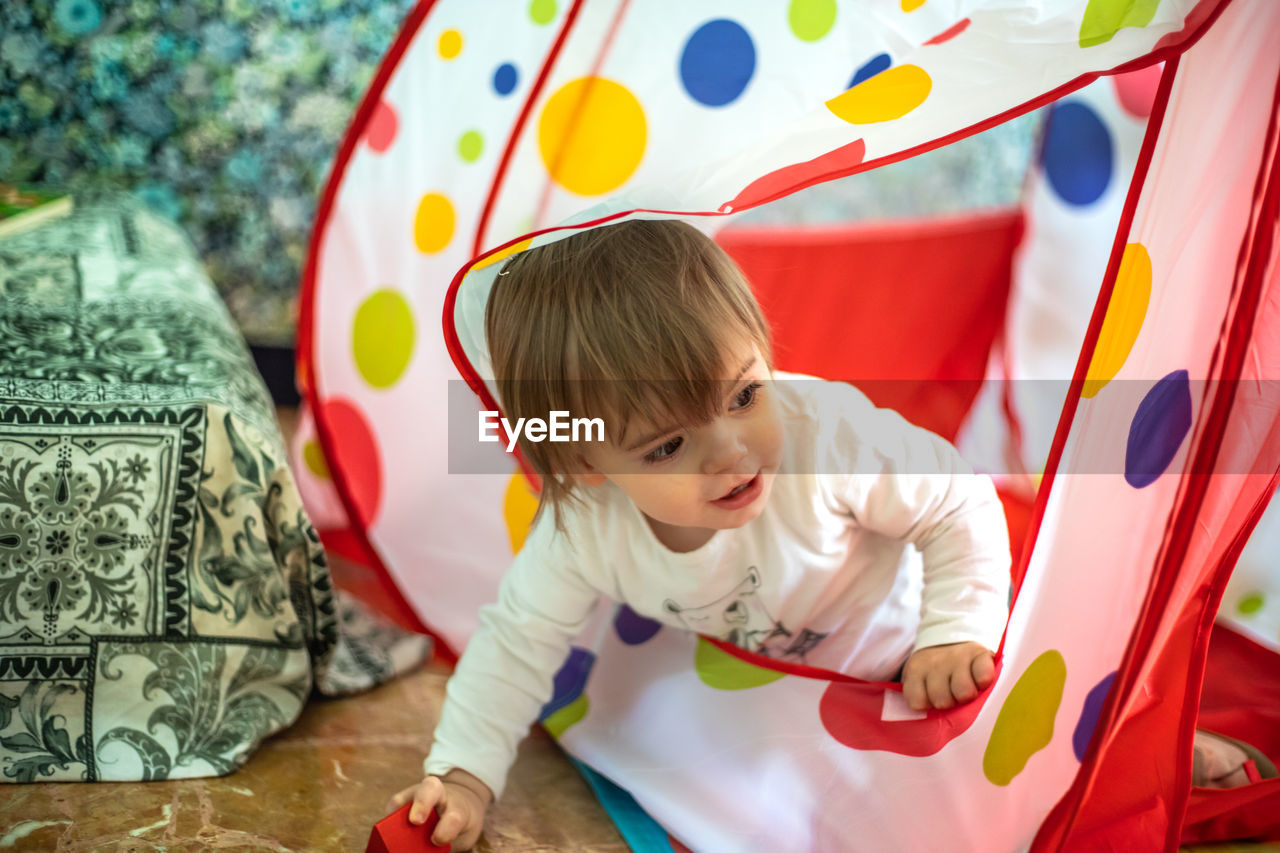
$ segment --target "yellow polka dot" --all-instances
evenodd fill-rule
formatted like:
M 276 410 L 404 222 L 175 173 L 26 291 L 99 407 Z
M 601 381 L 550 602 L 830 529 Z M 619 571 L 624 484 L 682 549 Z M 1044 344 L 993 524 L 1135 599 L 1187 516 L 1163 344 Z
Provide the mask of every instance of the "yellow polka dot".
M 1066 675 L 1065 660 L 1057 650 L 1049 650 L 1037 657 L 1020 676 L 1007 697 L 996 718 L 983 758 L 983 773 L 994 785 L 1007 786 L 1024 769 L 1030 757 L 1048 745 L 1053 737 L 1055 717 L 1061 702 Z
M 532 242 L 532 238 L 527 238 L 479 261 L 471 268 L 474 270 L 482 269 L 504 260 L 529 248 Z
M 929 95 L 932 85 L 930 76 L 919 66 L 908 64 L 889 68 L 871 77 L 825 103 L 827 107 L 839 118 L 852 124 L 866 124 L 888 121 L 905 115 L 920 106 Z
M 435 253 L 444 249 L 450 242 L 454 233 L 456 218 L 453 204 L 445 195 L 438 193 L 428 193 L 420 200 L 414 221 L 414 238 L 417 248 L 424 253 Z
M 543 721 L 543 725 L 551 736 L 558 739 L 570 727 L 585 717 L 589 710 L 589 701 L 588 696 L 584 693 L 577 697 L 574 701 L 552 713 Z
M 305 465 L 310 472 L 321 479 L 330 479 L 330 473 L 322 451 L 316 439 L 309 439 L 303 443 L 302 454 Z
M 1150 257 L 1145 247 L 1139 243 L 1130 243 L 1125 248 L 1107 310 L 1082 391 L 1082 396 L 1091 398 L 1116 376 L 1128 357 L 1142 327 L 1149 304 L 1152 280 L 1152 267 Z
M 539 121 L 538 138 L 542 160 L 553 180 L 569 191 L 586 196 L 600 195 L 616 189 L 629 179 L 639 165 L 645 151 L 647 128 L 643 108 L 635 96 L 624 86 L 604 78 L 590 76 L 573 80 L 562 87 L 546 102 Z
M 387 289 L 375 292 L 362 302 L 354 317 L 351 337 L 355 364 L 363 379 L 374 388 L 388 388 L 400 379 L 412 356 L 415 337 L 415 325 L 411 309 L 402 295 L 396 291 Z
M 439 38 L 437 46 L 438 52 L 441 57 L 446 60 L 451 60 L 457 57 L 461 52 L 463 45 L 463 39 L 460 32 L 453 29 L 443 31 Z
M 901 0 L 901 8 L 903 12 L 910 12 L 920 7 L 924 4 L 925 0 Z
M 538 506 L 538 498 L 521 471 L 517 470 L 510 479 L 505 493 L 503 510 L 510 542 L 513 553 L 518 553 L 522 547 L 530 529 Z

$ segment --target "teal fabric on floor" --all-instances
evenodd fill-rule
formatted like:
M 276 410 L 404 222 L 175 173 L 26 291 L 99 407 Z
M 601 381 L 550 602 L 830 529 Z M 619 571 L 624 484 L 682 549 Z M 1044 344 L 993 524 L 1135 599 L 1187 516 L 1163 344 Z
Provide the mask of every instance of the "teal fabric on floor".
M 582 774 L 634 853 L 674 853 L 667 833 L 635 800 L 629 793 L 577 759 L 569 758 Z

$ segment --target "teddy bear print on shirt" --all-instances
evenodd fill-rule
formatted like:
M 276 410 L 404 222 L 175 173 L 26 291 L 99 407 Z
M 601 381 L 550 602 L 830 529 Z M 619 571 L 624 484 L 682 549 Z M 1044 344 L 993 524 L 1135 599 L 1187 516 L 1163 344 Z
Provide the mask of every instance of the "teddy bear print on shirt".
M 773 619 L 756 593 L 760 583 L 758 571 L 753 565 L 748 571 L 746 578 L 724 596 L 708 604 L 692 607 L 683 607 L 669 598 L 662 605 L 669 612 L 679 616 L 686 628 L 697 633 L 718 638 L 766 656 L 805 662 L 805 656 L 828 635 L 803 628 L 797 636 Z

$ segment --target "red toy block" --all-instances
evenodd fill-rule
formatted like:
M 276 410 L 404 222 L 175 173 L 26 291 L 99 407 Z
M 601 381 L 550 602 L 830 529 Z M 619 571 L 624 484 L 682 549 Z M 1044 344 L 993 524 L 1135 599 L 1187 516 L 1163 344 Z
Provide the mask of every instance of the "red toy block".
M 433 810 L 424 824 L 420 825 L 411 824 L 407 818 L 412 804 L 408 803 L 398 809 L 375 824 L 366 847 L 366 853 L 449 853 L 451 848 L 447 845 L 442 846 L 433 844 L 429 839 L 439 817 Z

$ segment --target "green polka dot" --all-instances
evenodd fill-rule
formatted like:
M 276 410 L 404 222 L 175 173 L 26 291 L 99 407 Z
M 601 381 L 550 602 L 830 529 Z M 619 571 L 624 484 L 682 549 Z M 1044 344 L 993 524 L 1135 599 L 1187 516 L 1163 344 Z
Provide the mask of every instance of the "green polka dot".
M 695 669 L 700 679 L 710 687 L 722 690 L 734 690 L 758 687 L 781 679 L 785 673 L 754 665 L 724 651 L 702 638 L 699 638 L 695 655 Z
M 1090 0 L 1083 15 L 1079 36 L 1079 47 L 1086 48 L 1105 43 L 1111 40 L 1120 29 L 1127 27 L 1143 28 L 1150 24 L 1159 4 L 1159 0 Z
M 587 695 L 583 692 L 571 703 L 549 715 L 543 722 L 545 728 L 551 736 L 558 739 L 571 726 L 583 719 L 589 711 L 589 702 Z
M 1238 612 L 1243 615 L 1252 615 L 1261 610 L 1265 602 L 1263 594 L 1260 591 L 1247 595 L 1239 601 L 1237 608 Z
M 470 130 L 463 134 L 460 138 L 458 144 L 458 152 L 461 158 L 467 162 L 473 162 L 480 157 L 483 150 L 483 137 L 478 131 Z
M 791 0 L 788 13 L 788 19 L 791 30 L 800 40 L 812 42 L 823 38 L 833 27 L 837 12 L 836 0 Z
M 556 15 L 557 7 L 555 0 L 532 0 L 529 7 L 529 14 L 532 21 L 538 25 L 544 25 L 550 23 Z
M 352 332 L 352 344 L 354 360 L 359 373 L 370 386 L 380 389 L 390 387 L 401 377 L 412 356 L 415 338 L 415 325 L 410 307 L 402 295 L 395 290 L 385 289 L 374 293 L 364 300 L 355 314 Z

